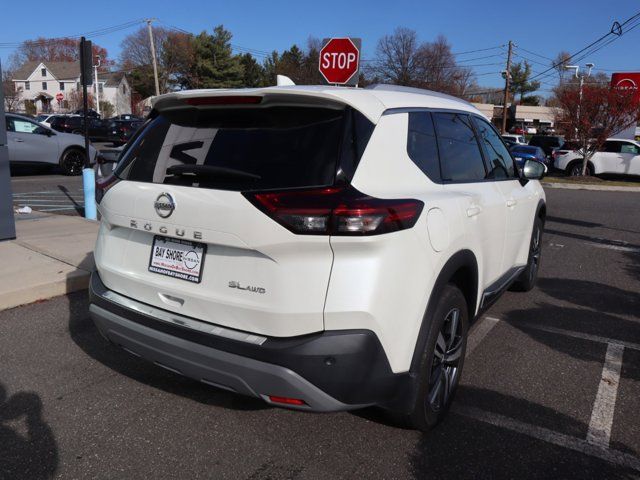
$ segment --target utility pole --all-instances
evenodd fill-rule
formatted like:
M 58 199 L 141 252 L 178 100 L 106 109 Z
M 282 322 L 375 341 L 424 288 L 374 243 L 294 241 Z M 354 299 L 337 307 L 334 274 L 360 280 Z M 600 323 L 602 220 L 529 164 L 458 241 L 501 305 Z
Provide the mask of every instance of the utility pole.
M 155 88 L 156 97 L 160 95 L 158 75 L 156 55 L 152 29 L 151 23 L 154 19 L 147 19 L 146 21 L 148 28 L 149 37 L 151 52 L 153 68 L 154 72 Z
M 508 54 L 505 73 L 505 83 L 503 99 L 502 129 L 502 134 L 506 134 L 507 115 L 507 111 L 508 95 L 510 83 L 510 70 L 511 64 L 512 50 L 513 44 L 511 39 L 508 44 Z
M 98 69 L 101 65 L 101 58 L 98 54 L 97 57 L 97 64 L 94 64 L 95 80 L 95 91 L 96 107 L 96 111 L 100 116 L 100 99 L 99 88 L 98 73 Z

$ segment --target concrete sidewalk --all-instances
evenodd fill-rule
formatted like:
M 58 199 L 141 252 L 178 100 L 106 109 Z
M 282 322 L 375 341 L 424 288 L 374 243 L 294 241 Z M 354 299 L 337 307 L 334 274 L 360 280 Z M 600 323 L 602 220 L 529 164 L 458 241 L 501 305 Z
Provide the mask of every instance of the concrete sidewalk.
M 0 310 L 6 309 L 87 288 L 90 273 L 94 268 L 93 251 L 99 224 L 79 217 L 35 213 L 27 216 L 16 216 L 16 240 L 0 242 L 0 257 L 2 264 L 0 271 Z

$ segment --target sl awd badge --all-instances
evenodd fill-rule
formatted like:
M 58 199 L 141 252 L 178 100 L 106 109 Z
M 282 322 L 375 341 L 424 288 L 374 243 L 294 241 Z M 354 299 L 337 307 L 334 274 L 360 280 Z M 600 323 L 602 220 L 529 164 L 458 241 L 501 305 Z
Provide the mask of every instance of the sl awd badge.
M 235 281 L 230 281 L 228 284 L 229 288 L 233 288 L 241 290 L 249 291 L 255 293 L 263 294 L 266 293 L 266 289 L 262 287 L 248 286 L 242 286 L 239 282 Z
M 154 207 L 157 214 L 162 218 L 168 218 L 172 214 L 175 209 L 176 205 L 175 201 L 169 193 L 163 192 L 157 198 L 154 203 Z

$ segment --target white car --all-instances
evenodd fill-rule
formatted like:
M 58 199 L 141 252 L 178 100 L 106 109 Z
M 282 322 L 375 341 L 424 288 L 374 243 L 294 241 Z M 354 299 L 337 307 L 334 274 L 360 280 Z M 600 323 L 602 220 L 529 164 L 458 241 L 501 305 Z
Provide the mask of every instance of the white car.
M 631 175 L 640 175 L 640 142 L 624 139 L 609 138 L 600 150 L 594 153 L 587 166 L 588 174 L 591 175 L 610 174 Z M 578 151 L 572 150 L 564 150 L 562 147 L 558 152 L 554 152 L 554 167 L 559 170 L 565 171 L 567 175 L 573 176 L 582 174 L 582 169 L 583 157 Z
M 226 390 L 263 399 L 268 404 L 310 411 L 336 411 L 378 405 L 398 413 L 417 429 L 434 427 L 448 409 L 462 373 L 469 324 L 510 286 L 529 291 L 536 282 L 541 252 L 541 236 L 546 210 L 544 193 L 539 182 L 545 166 L 532 161 L 525 163 L 522 179 L 498 132 L 472 104 L 439 93 L 388 86 L 366 88 L 284 86 L 245 90 L 201 90 L 170 93 L 156 98 L 149 121 L 126 146 L 112 176 L 99 182 L 96 193 L 102 219 L 95 250 L 96 273 L 92 276 L 90 313 L 99 331 L 114 344 L 161 367 Z
M 51 128 L 50 120 L 55 116 L 57 115 L 53 114 L 40 114 L 35 118 L 37 122 L 47 127 L 47 128 Z
M 503 134 L 502 137 L 503 139 L 508 140 L 517 144 L 523 145 L 527 145 L 526 139 L 523 135 L 509 134 Z

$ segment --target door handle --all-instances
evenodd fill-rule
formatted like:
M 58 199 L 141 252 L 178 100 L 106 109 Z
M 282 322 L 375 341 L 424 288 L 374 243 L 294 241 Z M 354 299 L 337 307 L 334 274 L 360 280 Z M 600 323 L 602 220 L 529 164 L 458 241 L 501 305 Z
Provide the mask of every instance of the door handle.
M 19 139 L 15 139 L 15 142 L 19 143 L 23 143 L 24 141 L 25 140 L 21 139 L 17 138 Z
M 468 217 L 472 217 L 476 216 L 481 213 L 482 210 L 480 206 L 476 205 L 473 205 L 469 207 L 466 212 Z
M 517 205 L 517 200 L 513 199 L 510 199 L 506 201 L 507 207 L 515 207 L 513 206 Z

